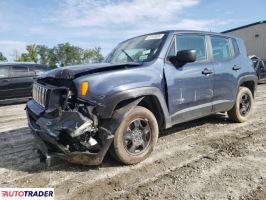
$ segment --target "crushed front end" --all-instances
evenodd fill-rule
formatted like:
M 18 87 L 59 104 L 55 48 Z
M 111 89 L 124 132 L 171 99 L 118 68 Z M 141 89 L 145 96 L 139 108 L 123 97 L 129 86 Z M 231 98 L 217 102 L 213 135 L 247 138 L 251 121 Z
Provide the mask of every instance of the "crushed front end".
M 73 163 L 88 165 L 99 165 L 102 161 L 110 146 L 113 140 L 113 134 L 108 130 L 99 124 L 97 115 L 93 112 L 95 111 L 95 106 L 78 99 L 76 89 L 71 80 L 41 80 L 41 79 L 34 83 L 32 92 L 33 98 L 27 102 L 26 109 L 29 126 L 32 132 L 37 139 L 36 146 L 43 158 L 59 157 Z

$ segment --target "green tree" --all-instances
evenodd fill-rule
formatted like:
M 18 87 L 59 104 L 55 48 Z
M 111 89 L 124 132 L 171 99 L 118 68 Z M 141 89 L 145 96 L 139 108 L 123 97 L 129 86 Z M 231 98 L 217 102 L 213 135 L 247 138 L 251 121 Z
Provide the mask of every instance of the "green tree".
M 26 48 L 28 52 L 28 58 L 30 62 L 34 62 L 37 63 L 38 59 L 37 47 L 36 44 L 30 44 L 32 45 L 27 45 Z
M 51 56 L 49 51 L 51 50 L 46 46 L 44 45 L 37 45 L 36 48 L 37 55 L 38 61 L 41 64 L 48 64 L 50 59 L 50 55 L 51 57 L 52 55 Z
M 45 64 L 48 64 L 51 68 L 55 68 L 58 66 L 56 65 L 57 63 L 56 49 L 55 47 L 48 50 L 48 61 L 49 59 L 48 63 Z
M 82 63 L 91 63 L 94 56 L 94 51 L 91 49 L 86 49 L 83 51 L 82 58 Z
M 63 66 L 79 64 L 83 63 L 87 63 L 102 62 L 103 58 L 100 47 L 96 47 L 93 49 L 85 49 L 85 50 L 77 46 L 75 46 L 67 42 L 68 43 L 65 43 L 59 44 L 52 48 L 50 48 L 44 45 L 38 45 L 34 44 L 28 45 L 26 47 L 27 52 L 26 53 L 22 53 L 20 56 L 16 56 L 16 61 L 27 62 L 33 62 L 43 64 L 48 64 L 51 68 L 55 68 L 59 63 L 59 66 L 63 67 Z
M 16 61 L 23 62 L 33 62 L 37 63 L 38 59 L 37 46 L 34 44 L 30 44 L 32 45 L 27 45 L 26 47 L 27 53 L 22 53 L 16 60 Z
M 21 62 L 29 62 L 30 60 L 29 55 L 28 57 L 28 53 L 22 53 L 16 60 L 16 61 Z
M 7 58 L 2 54 L 4 53 L 0 52 L 0 61 L 7 61 Z
M 104 59 L 103 55 L 101 53 L 101 47 L 96 47 L 93 49 L 95 62 L 102 62 Z
M 83 51 L 82 59 L 82 63 L 97 63 L 102 62 L 104 58 L 102 54 L 101 53 L 101 49 L 100 47 L 96 47 L 93 49 L 87 49 Z
M 68 43 L 59 44 L 55 47 L 55 51 L 56 57 L 58 62 L 61 67 L 69 65 L 77 64 L 81 64 L 82 63 L 81 56 L 83 50 L 82 49 L 67 42 Z

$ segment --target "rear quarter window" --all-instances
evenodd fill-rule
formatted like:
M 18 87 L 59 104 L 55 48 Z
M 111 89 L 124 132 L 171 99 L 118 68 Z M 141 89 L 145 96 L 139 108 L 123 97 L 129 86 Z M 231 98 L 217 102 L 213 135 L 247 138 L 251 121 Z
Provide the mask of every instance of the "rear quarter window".
M 30 74 L 29 75 L 29 71 L 28 67 L 24 66 L 12 66 L 12 68 L 11 73 L 12 77 L 18 77 L 29 76 Z
M 211 36 L 212 54 L 214 62 L 215 61 L 220 62 L 218 61 L 223 61 L 228 60 L 232 58 L 232 55 L 230 49 L 230 43 L 228 38 L 217 36 Z
M 231 39 L 234 53 L 234 56 L 238 56 L 240 53 L 238 45 L 236 39 Z

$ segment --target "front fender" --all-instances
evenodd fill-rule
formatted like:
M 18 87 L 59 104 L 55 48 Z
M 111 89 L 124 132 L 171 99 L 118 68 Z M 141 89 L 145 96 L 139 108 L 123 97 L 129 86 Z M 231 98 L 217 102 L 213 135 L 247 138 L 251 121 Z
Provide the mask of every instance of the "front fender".
M 121 102 L 126 100 L 135 99 L 146 96 L 155 96 L 160 104 L 162 112 L 163 112 L 165 123 L 166 128 L 170 127 L 170 118 L 166 102 L 164 96 L 158 87 L 142 87 L 142 88 L 138 88 L 132 89 L 127 90 L 116 93 L 104 99 L 103 104 L 105 106 L 97 106 L 96 109 L 97 113 L 103 118 L 111 118 L 114 112 L 117 105 Z

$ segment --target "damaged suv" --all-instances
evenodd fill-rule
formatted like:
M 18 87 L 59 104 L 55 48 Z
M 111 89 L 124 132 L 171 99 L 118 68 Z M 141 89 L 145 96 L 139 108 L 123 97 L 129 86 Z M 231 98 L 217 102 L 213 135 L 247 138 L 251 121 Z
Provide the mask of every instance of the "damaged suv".
M 49 71 L 37 79 L 33 87 L 32 98 L 26 105 L 26 109 L 30 128 L 38 140 L 37 147 L 43 158 L 49 159 L 55 156 L 62 158 L 70 162 L 88 165 L 96 165 L 100 164 L 108 151 L 118 160 L 126 164 L 135 164 L 147 158 L 155 147 L 160 130 L 166 129 L 176 124 L 210 115 L 219 112 L 227 112 L 230 119 L 236 122 L 243 122 L 249 119 L 252 112 L 254 101 L 254 96 L 258 80 L 243 43 L 240 39 L 210 32 L 188 31 L 165 31 L 140 36 L 121 42 L 105 59 L 103 63 L 97 64 L 70 66 Z

